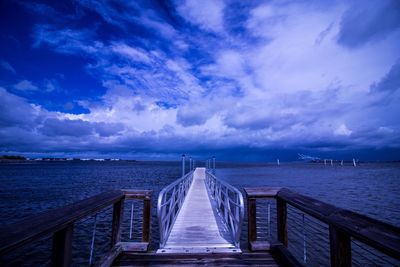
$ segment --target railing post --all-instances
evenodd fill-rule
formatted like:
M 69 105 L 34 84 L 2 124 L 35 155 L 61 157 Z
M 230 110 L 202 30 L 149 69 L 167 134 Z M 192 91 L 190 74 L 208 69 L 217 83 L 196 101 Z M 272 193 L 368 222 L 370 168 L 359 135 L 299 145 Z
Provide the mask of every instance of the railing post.
M 277 233 L 278 241 L 280 241 L 286 248 L 288 245 L 287 224 L 287 202 L 279 198 L 276 199 L 277 207 Z
M 185 156 L 183 153 L 182 158 L 182 178 L 185 174 Z
M 147 197 L 144 199 L 143 206 L 143 221 L 142 230 L 143 228 L 142 237 L 142 241 L 145 242 L 150 242 L 150 229 L 151 211 L 151 199 Z
M 330 245 L 330 249 L 331 267 L 349 267 L 352 265 L 351 250 L 351 240 L 349 235 L 331 225 L 329 227 Z
M 248 211 L 248 247 L 250 251 L 252 247 L 252 242 L 256 241 L 257 237 L 257 233 L 256 216 L 256 198 L 249 198 L 247 199 Z
M 111 243 L 111 247 L 115 247 L 113 246 L 120 241 L 121 232 L 121 228 L 123 213 L 124 199 L 121 199 L 121 200 L 113 204 L 113 213 L 112 228 Z
M 215 158 L 214 156 L 213 159 L 213 173 L 215 176 L 216 172 L 216 165 L 215 162 L 216 164 Z
M 58 231 L 53 234 L 53 238 L 52 251 L 51 262 L 52 266 L 57 266 L 66 267 L 71 265 L 72 257 L 72 248 L 73 228 L 73 224 L 70 224 L 65 228 Z

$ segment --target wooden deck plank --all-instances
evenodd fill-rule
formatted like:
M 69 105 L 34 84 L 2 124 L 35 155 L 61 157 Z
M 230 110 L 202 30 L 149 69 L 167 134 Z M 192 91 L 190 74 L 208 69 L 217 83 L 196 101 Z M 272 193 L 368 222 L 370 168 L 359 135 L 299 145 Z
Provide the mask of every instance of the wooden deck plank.
M 235 249 L 228 231 L 223 223 L 222 219 L 217 213 L 215 206 L 212 201 L 207 190 L 205 182 L 205 168 L 195 168 L 193 181 L 172 229 L 165 246 L 162 251 L 163 252 L 170 250 L 189 249 L 208 248 Z
M 251 253 L 233 254 L 229 253 L 207 254 L 159 254 L 161 253 L 154 254 L 148 253 L 144 254 L 132 253 L 124 253 L 120 255 L 114 263 L 114 266 L 263 266 L 276 267 L 280 265 L 270 253 L 265 252 L 263 253 Z

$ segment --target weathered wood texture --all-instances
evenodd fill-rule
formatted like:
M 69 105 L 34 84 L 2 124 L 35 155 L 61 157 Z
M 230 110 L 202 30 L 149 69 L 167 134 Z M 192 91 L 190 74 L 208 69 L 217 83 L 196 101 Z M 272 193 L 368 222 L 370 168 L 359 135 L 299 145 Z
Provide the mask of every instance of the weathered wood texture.
M 147 252 L 149 243 L 145 242 L 119 242 L 105 255 L 97 262 L 95 266 L 98 267 L 107 267 L 112 266 L 115 259 L 123 252 Z
M 269 243 L 271 242 L 265 241 L 251 241 L 249 245 L 250 252 L 251 251 L 255 252 L 258 251 L 269 251 L 274 244 Z
M 276 245 L 276 244 L 271 247 L 271 254 L 275 256 L 280 265 L 283 266 L 303 267 L 305 266 L 299 262 L 294 256 L 294 255 L 290 253 L 287 247 L 281 244 Z
M 247 198 L 274 198 L 276 197 L 278 192 L 283 188 L 281 187 L 245 187 L 244 190 L 246 194 Z
M 151 228 L 150 230 L 151 222 L 150 224 L 151 216 L 151 200 L 146 198 L 143 202 L 143 212 L 142 231 L 142 242 L 150 242 L 150 238 Z
M 52 252 L 51 260 L 52 266 L 58 266 L 63 267 L 70 266 L 72 259 L 72 248 L 73 228 L 73 224 L 71 224 L 65 228 L 54 233 L 53 237 Z
M 248 217 L 248 245 L 250 249 L 252 247 L 252 243 L 256 241 L 257 239 L 257 234 L 256 215 L 256 199 L 254 198 L 249 198 L 247 199 Z
M 123 218 L 124 200 L 124 198 L 113 204 L 113 213 L 112 226 L 111 243 L 111 247 L 113 247 L 116 243 L 120 241 L 121 235 L 121 226 Z
M 285 188 L 245 188 L 245 190 L 248 200 L 252 201 L 257 198 L 269 198 L 274 197 L 277 201 L 277 217 L 278 239 L 287 247 L 287 213 L 286 209 L 288 204 L 321 221 L 329 225 L 330 229 L 330 242 L 331 252 L 333 256 L 332 262 L 333 266 L 350 266 L 348 262 L 351 261 L 351 245 L 350 238 L 352 237 L 396 259 L 400 259 L 400 228 L 368 217 L 351 211 L 339 208 L 312 198 L 291 191 Z M 249 231 L 254 231 L 250 228 L 255 226 L 249 223 Z M 250 223 L 254 219 L 249 217 Z M 253 216 L 253 210 L 249 215 Z
M 144 201 L 144 209 L 143 228 L 145 232 L 142 239 L 150 240 L 150 213 L 151 191 L 145 190 L 116 190 L 103 193 L 61 208 L 54 209 L 34 216 L 31 216 L 21 221 L 1 229 L 0 234 L 0 257 L 16 249 L 53 233 L 52 258 L 52 266 L 71 266 L 73 228 L 74 222 L 83 218 L 94 214 L 111 205 L 114 205 L 112 228 L 112 236 L 111 238 L 113 247 L 112 251 L 115 255 L 105 259 L 106 263 L 112 261 L 118 254 L 118 249 L 113 245 L 119 242 L 120 238 L 124 198 L 127 193 L 128 198 L 141 199 Z M 121 250 L 138 251 L 146 251 L 148 247 L 148 242 L 140 243 L 121 243 Z
M 229 253 L 207 254 L 155 254 L 149 253 L 145 254 L 131 253 L 123 253 L 118 257 L 114 263 L 114 266 L 267 266 L 269 267 L 286 266 L 290 265 L 281 265 L 270 253 L 264 252 L 266 253 L 251 253 L 233 254 Z
M 346 234 L 353 237 L 362 242 L 396 259 L 400 259 L 400 228 L 351 211 L 339 208 L 312 198 L 291 191 L 287 189 L 283 189 L 278 192 L 277 198 L 285 201 L 289 204 L 331 226 L 336 228 Z
M 152 190 L 146 190 L 128 189 L 121 189 L 125 196 L 125 199 L 151 199 L 152 195 Z
M 113 266 L 113 264 L 115 260 L 122 252 L 122 246 L 117 244 L 115 246 L 110 249 L 110 251 L 100 259 L 101 260 L 94 265 L 97 267 L 108 267 Z
M 276 203 L 277 207 L 277 233 L 278 241 L 280 241 L 286 248 L 288 245 L 288 241 L 287 222 L 287 206 L 286 202 L 278 198 Z
M 331 266 L 342 267 L 349 267 L 352 265 L 351 250 L 351 239 L 349 235 L 341 231 L 334 227 L 330 226 L 329 228 L 330 244 L 330 252 Z
M 68 227 L 69 225 L 78 220 L 93 214 L 125 197 L 121 190 L 116 190 L 100 194 L 64 207 L 58 208 L 28 217 L 19 222 L 10 225 L 0 230 L 0 255 L 3 255 L 17 248 Z

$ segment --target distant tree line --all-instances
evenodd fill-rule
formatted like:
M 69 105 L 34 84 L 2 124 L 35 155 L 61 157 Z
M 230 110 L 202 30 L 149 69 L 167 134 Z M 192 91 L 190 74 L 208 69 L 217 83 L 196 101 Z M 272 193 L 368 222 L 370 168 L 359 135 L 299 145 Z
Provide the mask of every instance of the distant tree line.
M 14 155 L 2 155 L 1 157 L 0 155 L 0 160 L 26 160 L 26 158 L 22 156 Z

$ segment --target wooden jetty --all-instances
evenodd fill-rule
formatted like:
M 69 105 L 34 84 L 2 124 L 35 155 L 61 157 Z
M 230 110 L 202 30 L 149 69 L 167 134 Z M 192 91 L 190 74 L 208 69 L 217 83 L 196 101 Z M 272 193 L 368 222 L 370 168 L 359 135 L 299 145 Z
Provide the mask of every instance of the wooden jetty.
M 160 243 L 155 250 L 150 250 L 151 216 L 152 191 L 146 190 L 118 190 L 106 192 L 70 205 L 29 217 L 2 229 L 0 233 L 0 265 L 7 265 L 6 259 L 17 252 L 21 248 L 45 237 L 52 236 L 51 266 L 73 266 L 72 247 L 74 228 L 79 220 L 96 214 L 108 207 L 112 207 L 112 217 L 110 249 L 102 258 L 91 265 L 100 266 L 216 266 L 307 266 L 306 258 L 300 259 L 293 254 L 289 230 L 294 222 L 288 210 L 295 209 L 319 222 L 326 224 L 329 229 L 328 244 L 330 266 L 352 266 L 354 258 L 353 242 L 357 241 L 372 248 L 397 264 L 400 260 L 400 228 L 379 221 L 317 200 L 291 191 L 284 188 L 244 188 L 247 207 L 246 213 L 242 192 L 220 180 L 208 170 L 204 168 L 196 168 L 162 190 L 157 198 L 157 211 Z M 141 240 L 133 242 L 122 242 L 124 205 L 133 200 L 141 202 Z M 263 229 L 257 217 L 261 210 L 258 202 L 271 199 L 275 204 L 276 240 L 260 240 L 259 236 Z M 247 245 L 239 246 L 245 212 L 247 216 Z M 268 219 L 270 210 L 268 205 Z

